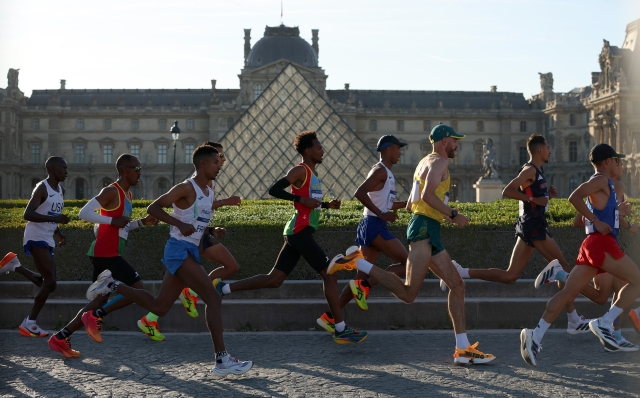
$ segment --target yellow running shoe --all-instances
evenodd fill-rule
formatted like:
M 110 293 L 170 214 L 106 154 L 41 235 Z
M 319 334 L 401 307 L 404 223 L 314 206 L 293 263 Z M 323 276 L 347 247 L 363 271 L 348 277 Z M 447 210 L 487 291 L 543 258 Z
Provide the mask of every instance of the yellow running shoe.
M 352 251 L 350 247 L 346 255 L 338 254 L 331 260 L 329 265 L 327 269 L 327 274 L 332 274 L 338 271 L 343 270 L 354 270 L 357 268 L 356 263 L 356 259 L 365 259 L 364 255 L 361 250 L 357 249 Z M 351 251 L 351 253 L 348 252 Z
M 349 283 L 350 288 L 354 296 L 354 298 L 359 308 L 364 311 L 368 311 L 368 305 L 366 301 L 369 293 L 370 287 L 364 286 L 363 284 L 363 280 L 357 279 L 359 280 L 351 280 Z
M 317 324 L 332 335 L 335 333 L 335 321 L 331 314 L 328 312 L 326 312 L 321 315 L 321 317 L 317 319 Z
M 159 326 L 157 321 L 148 321 L 146 315 L 142 319 L 138 320 L 137 324 L 141 331 L 145 333 L 149 338 L 155 341 L 161 341 L 165 340 L 165 336 L 159 331 Z
M 184 288 L 180 294 L 179 298 L 182 303 L 187 314 L 194 318 L 199 316 L 198 312 L 196 308 L 196 304 L 198 299 L 198 297 L 191 295 L 189 288 Z
M 454 363 L 461 365 L 472 364 L 479 364 L 491 362 L 495 359 L 494 355 L 481 352 L 482 351 L 476 350 L 479 344 L 477 341 L 474 345 L 470 345 L 465 349 L 460 349 L 456 347 L 454 355 Z

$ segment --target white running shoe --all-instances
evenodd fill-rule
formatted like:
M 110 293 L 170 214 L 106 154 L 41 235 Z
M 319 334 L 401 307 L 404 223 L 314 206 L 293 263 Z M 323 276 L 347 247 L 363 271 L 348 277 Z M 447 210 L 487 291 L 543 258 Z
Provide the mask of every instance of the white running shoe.
M 452 260 L 452 262 L 459 274 L 462 276 L 462 272 L 461 271 L 463 267 L 458 263 L 454 260 Z M 440 289 L 444 292 L 445 292 L 449 289 L 448 288 L 445 282 L 441 279 L 440 280 Z
M 620 349 L 620 347 L 617 342 L 613 334 L 614 333 L 613 326 L 602 321 L 602 318 L 598 318 L 590 321 L 589 326 L 590 330 L 598 337 L 600 341 L 608 351 L 616 351 Z
M 86 295 L 87 299 L 91 301 L 95 299 L 99 295 L 105 295 L 110 294 L 112 290 L 108 286 L 110 282 L 116 282 L 112 276 L 111 271 L 107 269 L 98 275 L 96 281 L 92 283 L 88 289 Z
M 577 334 L 585 333 L 589 332 L 590 328 L 589 327 L 589 322 L 593 320 L 591 319 L 586 319 L 582 315 L 579 322 L 577 323 L 568 322 L 567 331 L 567 333 L 574 335 Z
M 19 327 L 19 331 L 21 335 L 28 337 L 45 337 L 49 335 L 49 333 L 40 328 L 34 321 L 29 321 L 25 318 L 22 323 Z
M 607 349 L 605 346 L 605 350 L 610 352 L 617 351 L 631 352 L 640 350 L 640 346 L 634 344 L 630 342 L 623 337 L 622 338 L 622 339 L 616 341 L 620 348 L 617 350 L 613 350 Z
M 521 346 L 521 355 L 524 360 L 528 364 L 532 366 L 537 366 L 537 356 L 542 349 L 542 345 L 535 342 L 533 338 L 533 329 L 523 329 L 520 334 Z
M 253 361 L 241 361 L 228 355 L 219 360 L 216 360 L 216 364 L 211 371 L 215 377 L 224 377 L 230 374 L 241 375 L 245 373 L 251 369 L 253 365 Z
M 535 281 L 534 285 L 536 289 L 542 286 L 542 285 L 551 283 L 555 282 L 558 271 L 562 270 L 562 266 L 557 259 L 554 259 L 540 272 Z
M 16 268 L 21 266 L 18 258 L 16 254 L 12 252 L 8 252 L 0 262 L 0 275 L 10 272 L 14 272 Z

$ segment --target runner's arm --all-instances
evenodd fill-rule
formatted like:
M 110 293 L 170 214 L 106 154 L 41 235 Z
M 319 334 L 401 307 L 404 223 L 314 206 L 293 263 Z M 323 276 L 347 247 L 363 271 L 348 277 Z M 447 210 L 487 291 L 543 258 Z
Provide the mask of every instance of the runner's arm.
M 290 201 L 299 202 L 310 208 L 317 208 L 322 203 L 312 198 L 302 197 L 298 195 L 294 195 L 286 191 L 285 189 L 290 186 L 299 186 L 303 184 L 306 177 L 306 171 L 304 167 L 300 166 L 297 166 L 290 169 L 286 176 L 274 183 L 269 190 L 270 195 L 279 199 Z
M 118 198 L 118 192 L 116 188 L 112 186 L 107 186 L 94 198 L 89 201 L 79 212 L 78 217 L 86 221 L 96 224 L 102 224 L 111 225 L 113 222 L 113 218 L 111 217 L 101 215 L 95 212 L 102 208 L 107 209 L 114 207 L 116 205 Z
M 579 213 L 583 215 L 586 219 L 594 224 L 596 230 L 605 235 L 611 231 L 611 226 L 600 220 L 591 212 L 584 201 L 584 198 L 596 193 L 601 190 L 605 190 L 605 187 L 608 187 L 608 180 L 603 176 L 597 176 L 581 184 L 569 197 L 569 201 Z
M 367 193 L 380 190 L 378 189 L 374 189 L 382 183 L 383 188 L 386 181 L 387 175 L 386 169 L 382 167 L 378 167 L 357 189 L 354 195 L 360 202 L 378 217 L 382 214 L 382 211 L 373 203 Z
M 166 193 L 159 197 L 147 207 L 147 213 L 151 216 L 160 221 L 179 228 L 186 224 L 173 217 L 164 210 L 164 208 L 169 207 L 179 200 L 186 197 L 190 192 L 191 184 L 188 182 L 184 182 L 174 186 Z
M 440 158 L 433 161 L 428 170 L 425 180 L 425 185 L 421 197 L 422 200 L 434 209 L 445 215 L 450 216 L 452 215 L 452 208 L 446 205 L 436 194 L 436 189 L 442 181 L 444 173 L 447 173 L 448 164 L 448 160 L 444 158 Z
M 518 191 L 518 188 L 522 188 L 523 190 L 530 186 L 534 181 L 536 174 L 535 167 L 527 166 L 521 171 L 519 175 L 510 182 L 503 190 L 502 195 L 509 198 L 526 202 L 529 201 L 529 197 L 527 194 Z
M 40 214 L 35 211 L 46 200 L 48 193 L 47 189 L 44 184 L 40 184 L 38 188 L 33 193 L 28 203 L 23 215 L 24 220 L 34 222 L 47 222 L 66 223 L 70 220 L 64 215 L 52 216 Z

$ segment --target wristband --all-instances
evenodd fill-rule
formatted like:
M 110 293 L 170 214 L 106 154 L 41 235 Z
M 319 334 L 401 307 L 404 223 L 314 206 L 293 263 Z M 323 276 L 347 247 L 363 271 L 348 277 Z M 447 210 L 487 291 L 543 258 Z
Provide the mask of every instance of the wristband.
M 597 216 L 595 214 L 592 220 L 588 220 L 589 222 L 593 224 L 594 221 L 597 220 Z
M 330 204 L 327 202 L 322 202 L 321 207 L 322 208 L 329 208 L 328 205 Z
M 301 198 L 301 196 L 297 195 L 293 195 L 294 199 L 292 200 L 295 202 L 300 202 Z

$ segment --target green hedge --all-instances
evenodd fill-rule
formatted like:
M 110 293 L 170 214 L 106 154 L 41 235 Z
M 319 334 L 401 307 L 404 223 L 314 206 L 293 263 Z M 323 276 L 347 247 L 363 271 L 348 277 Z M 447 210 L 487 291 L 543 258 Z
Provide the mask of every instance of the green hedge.
M 223 243 L 231 251 L 240 265 L 240 271 L 236 278 L 243 278 L 270 271 L 283 243 L 282 229 L 292 212 L 292 203 L 278 200 L 244 201 L 241 207 L 225 207 L 215 212 L 213 225 L 228 227 L 228 234 Z M 470 218 L 470 226 L 461 230 L 448 223 L 443 224 L 443 243 L 454 259 L 466 267 L 488 268 L 493 267 L 506 269 L 515 242 L 513 225 L 518 213 L 518 203 L 512 200 L 501 200 L 490 203 L 456 203 L 455 207 Z M 68 240 L 67 246 L 56 248 L 56 260 L 59 280 L 88 280 L 91 276 L 91 266 L 86 256 L 86 252 L 93 238 L 92 224 L 77 219 L 79 208 L 87 201 L 65 201 L 65 212 L 73 220 L 63 228 Z M 156 227 L 138 229 L 131 233 L 125 256 L 141 275 L 143 279 L 161 279 L 164 268 L 160 261 L 168 234 L 168 225 L 162 224 Z M 330 257 L 342 251 L 347 247 L 354 244 L 355 229 L 362 215 L 362 205 L 355 201 L 343 202 L 342 210 L 323 210 L 316 239 Z M 584 235 L 584 230 L 572 227 L 575 211 L 565 198 L 551 201 L 549 220 L 551 231 L 569 262 L 573 262 Z M 0 237 L 4 251 L 15 251 L 25 266 L 33 268 L 32 259 L 22 253 L 22 241 L 24 223 L 22 216 L 27 201 L 0 201 Z M 405 229 L 410 215 L 405 211 L 399 211 L 399 220 L 390 226 L 390 230 L 405 243 Z M 637 247 L 637 239 L 624 231 L 622 241 L 632 258 L 637 262 L 640 257 Z M 547 263 L 536 253 L 523 277 L 532 278 Z M 318 277 L 309 266 L 298 266 L 291 276 L 292 279 L 314 279 Z M 134 219 L 146 215 L 145 208 L 150 201 L 134 201 Z M 2 276 L 2 280 L 21 280 L 21 275 Z M 391 264 L 390 259 L 380 258 L 378 264 L 385 265 Z M 205 261 L 205 268 L 212 269 L 214 265 Z M 631 203 L 637 206 L 640 202 L 634 199 Z M 634 211 L 634 222 L 637 217 Z

